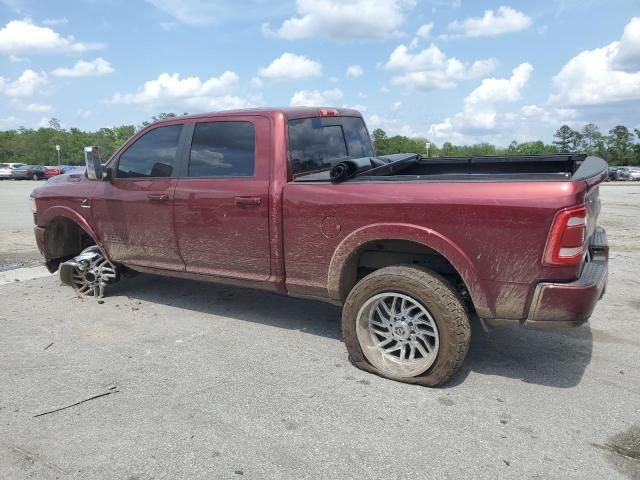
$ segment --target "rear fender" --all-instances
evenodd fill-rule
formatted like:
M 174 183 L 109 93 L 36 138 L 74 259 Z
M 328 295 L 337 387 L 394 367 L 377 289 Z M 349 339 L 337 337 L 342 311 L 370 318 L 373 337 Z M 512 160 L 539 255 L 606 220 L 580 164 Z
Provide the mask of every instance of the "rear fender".
M 352 232 L 338 245 L 331 259 L 328 276 L 328 291 L 330 298 L 342 301 L 340 293 L 343 289 L 344 277 L 343 273 L 351 258 L 358 253 L 360 247 L 370 242 L 388 240 L 402 240 L 421 244 L 439 253 L 450 262 L 462 278 L 468 290 L 477 312 L 481 317 L 492 317 L 487 296 L 482 288 L 482 283 L 475 266 L 460 247 L 440 233 L 432 229 L 410 224 L 396 223 L 380 223 L 366 226 Z

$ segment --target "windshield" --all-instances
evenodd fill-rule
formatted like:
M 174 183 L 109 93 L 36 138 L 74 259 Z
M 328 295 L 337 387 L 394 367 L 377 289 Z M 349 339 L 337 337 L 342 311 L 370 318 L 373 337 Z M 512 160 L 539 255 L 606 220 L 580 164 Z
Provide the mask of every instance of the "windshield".
M 316 117 L 289 121 L 289 151 L 293 176 L 329 169 L 346 158 L 360 158 L 374 155 L 370 138 L 363 120 L 359 117 Z

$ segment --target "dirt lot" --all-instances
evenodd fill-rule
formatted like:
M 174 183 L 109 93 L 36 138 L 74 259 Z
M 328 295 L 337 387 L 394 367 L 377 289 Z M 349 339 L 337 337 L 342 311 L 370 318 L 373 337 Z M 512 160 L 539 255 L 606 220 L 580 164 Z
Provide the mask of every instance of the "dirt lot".
M 72 291 L 38 269 L 5 270 L 0 287 L 0 478 L 152 479 L 197 478 L 427 478 L 640 478 L 640 230 L 640 185 L 604 185 L 601 190 L 603 209 L 600 223 L 607 229 L 612 251 L 608 290 L 588 325 L 572 330 L 547 333 L 510 329 L 485 333 L 475 328 L 470 355 L 461 372 L 448 387 L 435 390 L 389 382 L 351 367 L 340 339 L 339 310 L 333 306 L 250 291 L 142 275 L 117 285 L 103 303 L 75 297 Z M 1 182 L 0 187 L 0 263 L 26 263 L 37 259 L 27 198 L 33 182 Z M 105 396 L 47 415 L 35 415 L 108 392 Z

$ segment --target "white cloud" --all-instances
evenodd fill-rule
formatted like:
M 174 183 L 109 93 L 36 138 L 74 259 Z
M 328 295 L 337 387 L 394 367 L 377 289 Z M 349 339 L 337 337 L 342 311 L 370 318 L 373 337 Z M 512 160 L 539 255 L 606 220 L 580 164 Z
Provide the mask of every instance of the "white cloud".
M 416 36 L 423 39 L 427 39 L 429 37 L 434 25 L 433 23 L 428 23 L 420 26 L 416 32 Z
M 309 59 L 303 56 L 290 53 L 283 53 L 280 57 L 276 58 L 271 64 L 266 67 L 260 69 L 259 74 L 261 77 L 277 80 L 281 80 L 298 79 L 322 75 L 322 65 L 318 62 Z
M 92 111 L 87 109 L 80 108 L 76 110 L 76 115 L 81 118 L 87 118 L 92 115 Z
M 364 72 L 363 68 L 359 65 L 352 65 L 347 68 L 347 73 L 346 71 L 347 76 L 355 78 L 362 76 Z
M 21 74 L 19 78 L 11 82 L 7 82 L 4 78 L 0 77 L 0 92 L 11 97 L 25 97 L 32 96 L 40 91 L 39 90 L 47 84 L 48 80 L 47 74 L 43 72 L 38 73 L 30 69 L 27 69 Z
M 197 77 L 191 77 L 181 78 L 179 73 L 171 74 L 163 73 L 156 79 L 148 81 L 134 93 L 115 93 L 110 102 L 114 104 L 129 104 L 151 106 L 162 106 L 175 108 L 181 110 L 187 108 L 199 110 L 224 110 L 249 107 L 254 105 L 254 99 L 240 97 L 232 94 L 233 90 L 240 80 L 237 74 L 231 71 L 226 71 L 218 77 L 212 77 L 204 81 Z
M 421 39 L 425 40 L 429 38 L 434 25 L 432 22 L 430 23 L 422 24 L 417 30 L 414 36 L 409 45 L 409 49 L 416 49 Z
M 522 63 L 513 70 L 510 78 L 487 78 L 465 98 L 463 111 L 445 119 L 441 122 L 432 124 L 428 132 L 430 138 L 451 141 L 459 141 L 467 139 L 466 133 L 473 130 L 490 131 L 504 127 L 501 122 L 510 118 L 502 116 L 498 110 L 499 105 L 505 103 L 513 103 L 521 98 L 522 90 L 528 82 L 534 67 L 527 63 Z
M 68 19 L 65 17 L 61 17 L 63 18 L 58 18 L 46 19 L 42 21 L 42 24 L 48 26 L 52 26 L 66 24 L 68 23 Z
M 397 110 L 402 106 L 402 102 L 401 101 L 397 101 L 393 103 L 392 108 L 393 110 Z
M 147 2 L 165 14 L 171 17 L 174 21 L 159 21 L 161 28 L 168 30 L 177 27 L 181 24 L 199 26 L 222 24 L 235 21 L 239 18 L 243 20 L 252 22 L 258 19 L 262 19 L 274 16 L 282 17 L 290 10 L 288 2 L 273 2 L 262 0 L 244 0 L 240 3 L 235 0 L 147 0 Z
M 527 83 L 534 68 L 528 63 L 522 63 L 512 71 L 512 76 L 508 79 L 503 79 L 489 78 L 482 80 L 481 84 L 468 95 L 465 99 L 465 105 L 473 106 L 489 104 L 499 102 L 513 102 L 520 99 L 522 89 Z
M 198 0 L 146 0 L 155 7 L 174 18 L 180 23 L 192 25 L 205 25 L 219 22 L 225 12 L 223 6 L 217 1 L 205 2 Z M 171 24 L 168 22 L 163 22 L 165 26 Z
M 7 23 L 0 31 L 0 54 L 11 55 L 17 55 L 27 53 L 62 52 L 83 52 L 94 49 L 101 48 L 101 45 L 93 43 L 83 43 L 75 41 L 73 36 L 64 37 L 48 27 L 42 27 L 32 24 L 30 20 L 14 20 Z
M 541 106 L 533 104 L 521 107 L 517 114 L 520 118 L 518 120 L 523 123 L 530 123 L 539 124 L 550 127 L 557 128 L 559 124 L 564 123 L 571 125 L 578 116 L 578 112 L 573 109 L 558 108 L 547 106 Z
M 50 117 L 41 117 L 38 121 L 33 124 L 33 128 L 35 129 L 46 128 L 50 128 L 50 124 L 48 123 L 52 120 L 51 119 Z
M 568 61 L 553 79 L 555 90 L 550 97 L 550 103 L 573 107 L 574 106 L 605 105 L 623 101 L 640 100 L 640 18 L 635 17 L 627 24 L 621 39 L 600 48 L 583 51 Z
M 335 103 L 343 98 L 343 93 L 339 88 L 321 91 L 317 90 L 300 90 L 295 92 L 290 102 L 290 106 L 325 106 L 329 107 L 334 105 Z
M 343 108 L 351 109 L 356 110 L 360 112 L 366 112 L 368 109 L 369 108 L 365 105 L 359 104 L 351 105 L 347 104 L 343 104 L 342 107 Z
M 15 63 L 21 63 L 27 60 L 25 58 L 14 55 L 10 55 L 8 58 L 10 62 Z
M 14 128 L 19 125 L 18 124 L 18 119 L 14 116 L 10 116 L 8 117 L 0 118 L 0 130 L 6 130 Z
M 410 137 L 419 137 L 424 136 L 424 132 L 417 132 L 412 126 L 405 122 L 394 118 L 389 118 L 375 114 L 368 117 L 367 124 L 371 133 L 375 129 L 379 128 L 383 129 L 388 136 L 393 136 L 398 135 Z
M 448 27 L 450 31 L 466 36 L 473 37 L 494 36 L 528 29 L 532 24 L 532 19 L 523 13 L 507 6 L 500 6 L 496 12 L 489 10 L 485 11 L 483 17 L 468 18 L 462 21 L 456 21 L 449 23 Z
M 255 76 L 254 78 L 253 76 L 249 83 L 249 84 L 251 88 L 259 90 L 263 88 L 263 82 L 259 77 Z
M 26 105 L 22 107 L 23 110 L 31 112 L 45 112 L 50 111 L 52 110 L 52 106 L 47 104 L 40 104 L 32 103 Z
M 640 71 L 640 17 L 634 17 L 626 26 L 619 44 L 619 49 L 614 59 L 614 67 L 619 70 L 631 73 Z
M 113 68 L 109 62 L 100 57 L 99 57 L 92 61 L 87 61 L 79 60 L 72 68 L 58 68 L 52 71 L 51 73 L 56 76 L 65 77 L 99 76 L 114 72 Z
M 358 92 L 358 97 L 362 99 L 367 99 L 368 97 L 368 95 L 362 92 Z
M 420 90 L 427 90 L 449 88 L 454 87 L 458 81 L 479 77 L 485 75 L 495 68 L 497 61 L 492 59 L 477 60 L 470 65 L 461 61 L 454 57 L 449 57 L 432 43 L 429 47 L 415 54 L 411 53 L 408 47 L 400 44 L 391 54 L 384 68 L 388 70 L 405 70 L 404 74 L 392 77 L 391 84 L 404 86 Z
M 268 24 L 264 24 L 262 29 L 265 34 L 292 40 L 302 38 L 321 37 L 335 39 L 383 39 L 392 36 L 404 22 L 406 12 L 415 6 L 415 0 L 378 0 L 374 1 L 366 0 L 296 0 L 297 15 L 286 20 L 279 27 L 274 30 Z

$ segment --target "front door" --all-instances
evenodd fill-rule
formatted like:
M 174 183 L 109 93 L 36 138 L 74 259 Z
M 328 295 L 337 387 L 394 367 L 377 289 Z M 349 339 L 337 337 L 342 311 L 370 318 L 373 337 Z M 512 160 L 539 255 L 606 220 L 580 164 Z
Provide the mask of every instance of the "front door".
M 111 182 L 97 182 L 99 186 L 91 206 L 95 225 L 109 255 L 112 260 L 126 264 L 173 270 L 184 270 L 184 264 L 178 250 L 173 220 L 173 205 L 179 160 L 180 144 L 183 128 L 183 124 L 162 125 L 149 130 L 140 136 L 110 163 L 114 173 Z
M 174 204 L 174 215 L 178 245 L 188 272 L 263 281 L 270 276 L 270 258 L 268 204 L 270 152 L 270 126 L 268 118 L 254 116 L 234 117 L 233 121 L 220 120 L 196 123 L 181 175 L 177 182 Z

